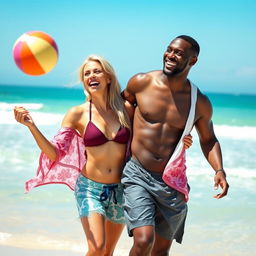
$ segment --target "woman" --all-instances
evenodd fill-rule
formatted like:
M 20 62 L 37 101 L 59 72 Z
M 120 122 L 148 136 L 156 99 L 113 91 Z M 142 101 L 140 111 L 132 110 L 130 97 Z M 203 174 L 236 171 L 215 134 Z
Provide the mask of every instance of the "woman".
M 123 191 L 120 182 L 121 174 L 125 160 L 129 155 L 129 143 L 131 135 L 129 118 L 133 117 L 133 107 L 125 105 L 120 95 L 120 87 L 113 69 L 111 65 L 101 57 L 93 55 L 88 57 L 80 68 L 80 79 L 83 83 L 87 99 L 85 103 L 70 109 L 65 116 L 62 122 L 62 127 L 51 142 L 46 139 L 36 126 L 28 111 L 22 107 L 15 107 L 14 112 L 16 120 L 29 128 L 42 152 L 40 159 L 37 177 L 28 181 L 25 186 L 27 191 L 34 187 L 51 183 L 63 183 L 74 189 L 79 213 L 88 244 L 87 256 L 112 255 L 124 226 L 123 199 Z M 191 145 L 191 140 L 188 136 L 185 141 L 186 148 Z

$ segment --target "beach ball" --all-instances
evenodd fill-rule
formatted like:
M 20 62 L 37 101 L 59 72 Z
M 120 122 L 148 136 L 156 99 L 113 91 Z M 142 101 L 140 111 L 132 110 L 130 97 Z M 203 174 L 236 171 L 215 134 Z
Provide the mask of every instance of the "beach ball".
M 58 50 L 57 45 L 54 40 L 51 36 L 43 32 L 39 31 L 31 31 L 23 34 L 17 39 L 13 47 L 13 57 L 18 68 L 22 71 L 27 74 L 36 76 L 45 74 L 49 72 L 54 68 L 57 63 L 58 59 Z

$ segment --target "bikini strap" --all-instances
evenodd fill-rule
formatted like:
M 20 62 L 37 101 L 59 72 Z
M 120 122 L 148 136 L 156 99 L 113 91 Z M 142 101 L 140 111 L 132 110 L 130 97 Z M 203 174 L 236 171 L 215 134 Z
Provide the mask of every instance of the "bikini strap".
M 92 107 L 92 101 L 90 99 L 90 103 L 89 114 L 89 121 L 91 121 L 91 117 Z

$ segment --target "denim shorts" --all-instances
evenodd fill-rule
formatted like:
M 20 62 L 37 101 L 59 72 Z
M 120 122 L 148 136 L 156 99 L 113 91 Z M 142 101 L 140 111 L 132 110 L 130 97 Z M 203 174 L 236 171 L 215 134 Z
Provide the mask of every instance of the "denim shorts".
M 105 184 L 96 182 L 91 180 L 80 174 L 76 182 L 75 191 L 75 195 L 77 203 L 78 213 L 79 211 L 80 218 L 85 217 L 89 217 L 90 214 L 94 212 L 101 214 L 111 221 L 115 223 L 125 223 L 124 217 L 123 200 L 123 188 L 120 183 L 114 184 Z
M 129 236 L 132 236 L 133 229 L 144 226 L 154 226 L 156 232 L 162 237 L 168 240 L 172 240 L 175 239 L 178 243 L 182 242 L 187 211 L 187 206 L 183 194 L 172 188 L 166 185 L 162 179 L 162 173 L 157 173 L 144 169 L 138 161 L 131 159 L 126 164 L 123 173 L 121 181 L 124 187 L 124 195 L 125 201 L 124 206 L 126 222 Z

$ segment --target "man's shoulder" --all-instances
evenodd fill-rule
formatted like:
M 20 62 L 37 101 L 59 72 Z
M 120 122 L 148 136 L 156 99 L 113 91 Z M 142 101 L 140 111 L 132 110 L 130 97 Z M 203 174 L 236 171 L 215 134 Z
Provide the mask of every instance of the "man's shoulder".
M 141 86 L 143 87 L 149 85 L 153 79 L 160 75 L 160 71 L 154 70 L 155 71 L 151 71 L 143 73 L 143 72 L 135 74 L 129 81 L 128 85 L 132 87 L 133 86 L 137 86 L 135 87 Z
M 210 102 L 210 100 L 206 94 L 202 93 L 200 89 L 198 87 L 197 90 L 197 101 L 200 103 L 205 104 L 209 104 Z
M 149 71 L 151 72 L 141 72 L 136 74 L 132 77 L 131 78 L 130 80 L 143 81 L 147 80 L 152 79 L 152 75 L 153 77 L 152 72 L 154 71 Z
M 212 105 L 210 100 L 206 94 L 202 93 L 200 89 L 198 87 L 197 94 L 197 101 L 196 106 L 198 113 L 204 113 L 208 112 L 211 113 L 212 111 Z

